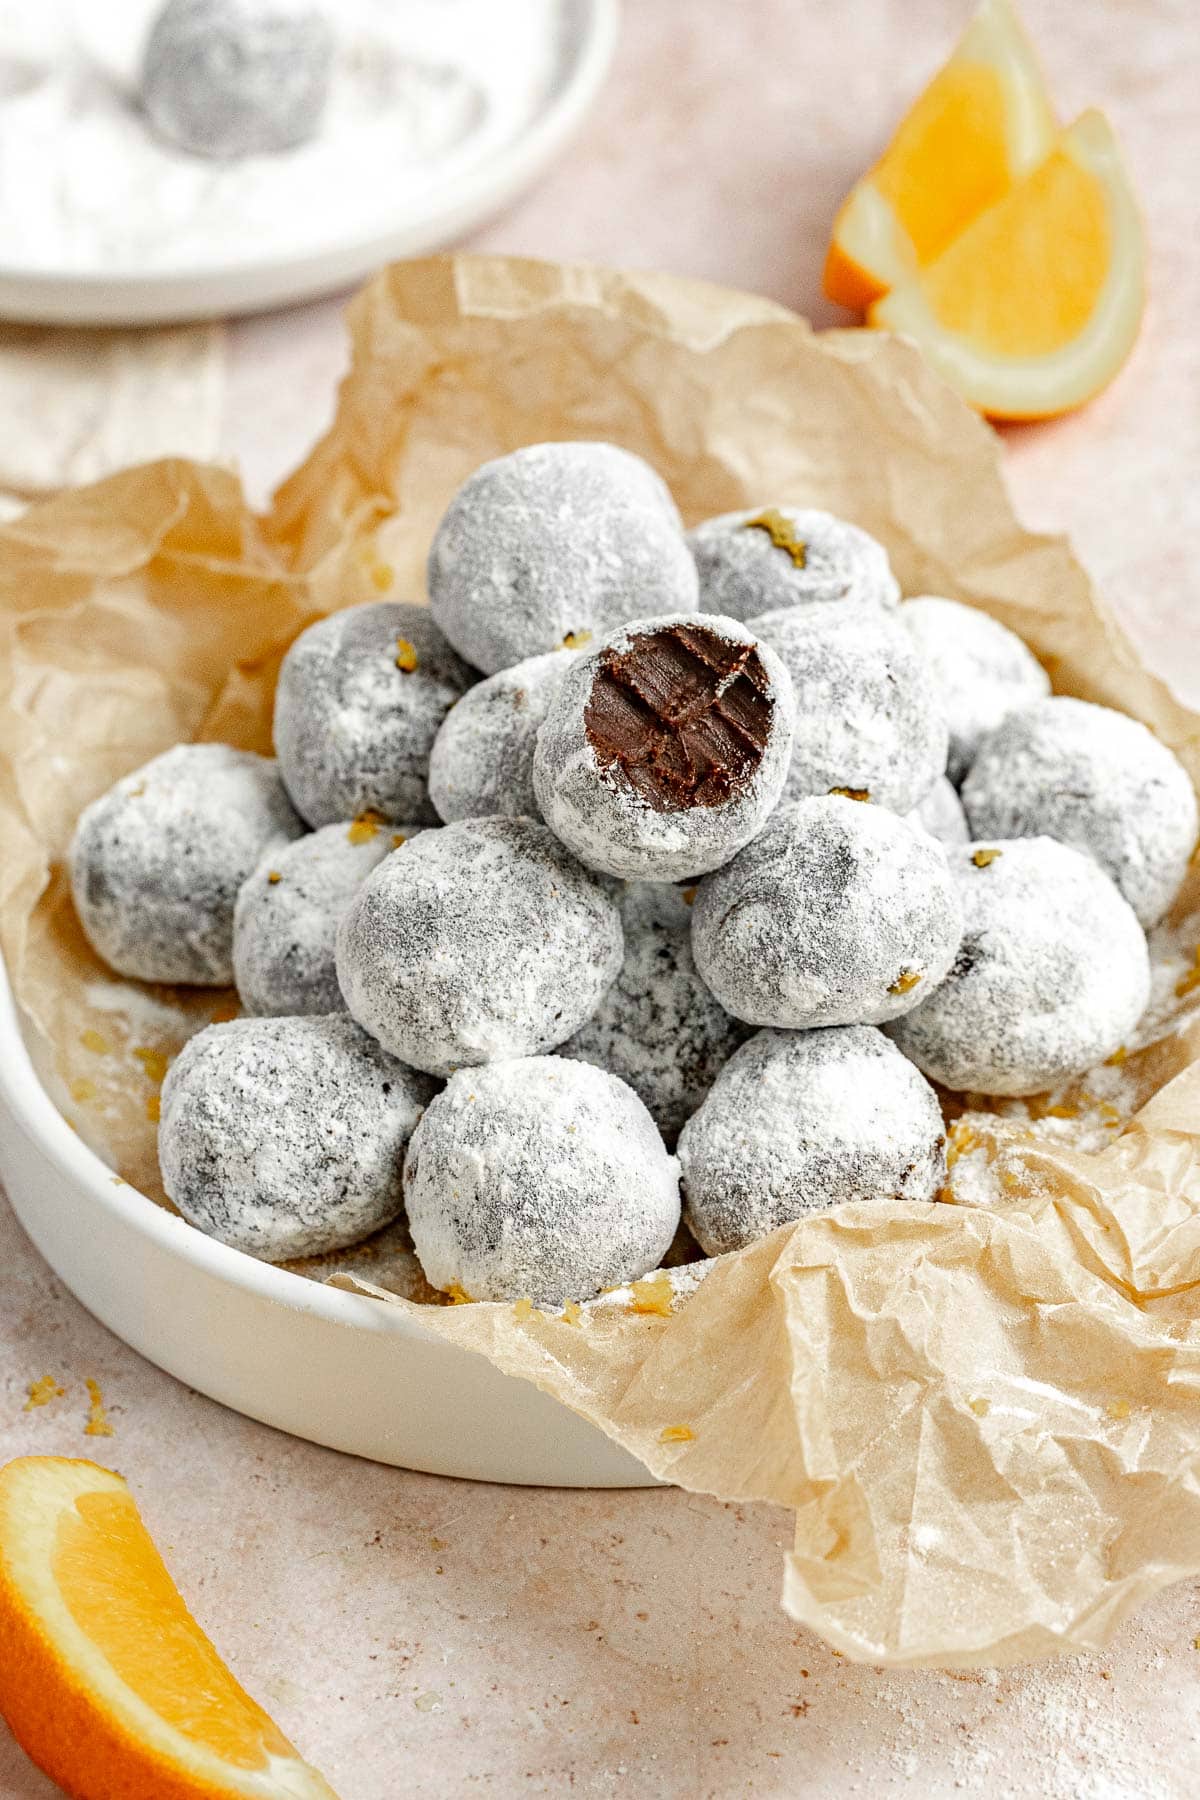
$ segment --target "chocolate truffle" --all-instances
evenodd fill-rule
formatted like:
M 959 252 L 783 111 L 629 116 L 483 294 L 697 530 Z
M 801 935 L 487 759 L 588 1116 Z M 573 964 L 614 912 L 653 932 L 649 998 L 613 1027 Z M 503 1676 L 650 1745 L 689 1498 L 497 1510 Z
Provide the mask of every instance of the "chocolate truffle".
M 981 740 L 1013 711 L 1049 695 L 1050 679 L 1031 651 L 1017 635 L 979 609 L 940 597 L 920 596 L 905 603 L 898 616 L 912 634 L 929 668 L 940 710 L 949 728 L 948 775 L 956 785 L 962 781 L 973 761 Z
M 679 1223 L 678 1163 L 667 1153 L 651 1117 L 634 1092 L 616 1077 L 589 1065 L 553 1057 L 529 1057 L 457 1073 L 430 1106 L 412 1138 L 405 1164 L 405 1195 L 414 1244 L 426 1277 L 434 1287 L 478 1300 L 530 1300 L 539 1307 L 586 1300 L 659 1267 Z
M 274 713 L 275 745 L 282 775 L 297 810 L 314 827 L 372 814 L 382 821 L 436 823 L 437 816 L 427 797 L 430 748 L 446 715 L 475 677 L 446 642 L 425 609 L 411 604 L 379 602 L 338 612 L 306 629 L 290 647 L 280 670 Z
M 888 1028 L 896 1043 L 929 1077 L 950 1088 L 1016 1097 L 1044 1091 L 1097 1065 L 1127 1039 L 1148 1003 L 1150 977 L 1147 945 L 1134 913 L 1102 870 L 1089 857 L 1045 837 L 975 845 L 948 853 L 966 914 L 961 946 L 945 980 L 917 1008 Z
M 395 1061 L 343 1014 L 328 1017 L 252 1019 L 211 1026 L 190 1041 L 170 1069 L 162 1091 L 159 1154 L 166 1191 L 186 1220 L 219 1241 L 271 1261 L 326 1253 L 357 1242 L 395 1217 L 402 1208 L 402 1165 L 405 1146 L 436 1084 Z
M 431 611 L 450 642 L 473 665 L 489 674 L 566 644 L 580 645 L 630 619 L 653 613 L 697 609 L 697 579 L 676 508 L 664 483 L 642 459 L 607 443 L 534 444 L 482 465 L 459 490 L 438 527 L 429 555 L 428 582 Z
M 702 610 L 745 621 L 771 611 L 819 603 L 864 604 L 886 608 L 897 607 L 900 592 L 883 546 L 859 527 L 820 510 L 774 505 L 720 515 L 692 530 L 689 541 L 698 570 Z
M 355 894 L 338 933 L 337 974 L 349 1012 L 389 1050 L 414 1067 L 445 1075 L 462 1066 L 541 1053 L 565 1041 L 589 1018 L 622 965 L 623 941 L 617 890 L 576 862 L 544 825 L 529 819 L 492 818 L 460 822 L 422 835 L 380 865 Z
M 220 988 L 231 983 L 234 910 L 238 892 L 263 855 L 299 836 L 305 828 L 290 804 L 273 760 L 218 744 L 179 745 L 124 778 L 82 812 L 68 854 L 76 913 L 93 948 L 119 974 L 147 981 Z
M 169 0 L 152 24 L 143 58 L 140 90 L 147 114 L 160 135 L 179 148 L 197 155 L 226 159 L 287 150 L 316 136 L 328 99 L 335 49 L 333 29 L 324 9 L 290 0 Z
M 709 1256 L 736 1250 L 801 1217 L 853 1201 L 888 1199 L 925 1202 L 933 1201 L 945 1176 L 945 1139 L 941 1111 L 933 1088 L 879 1031 L 868 1025 L 808 1032 L 761 1030 L 739 1049 L 722 1071 L 701 1108 L 685 1125 L 679 1141 L 687 1224 Z
M 337 928 L 359 886 L 387 855 L 424 829 L 419 826 L 384 826 L 366 820 L 327 826 L 277 852 L 270 852 L 240 889 L 234 917 L 233 966 L 243 1010 L 254 1015 L 319 1015 L 342 1011 L 344 1004 L 336 976 L 335 956 Z
M 1121 713 L 1073 698 L 1044 699 L 1009 716 L 981 745 L 961 794 L 974 837 L 1031 837 L 1043 834 L 1090 854 L 1110 876 L 1145 927 L 1155 923 L 1165 914 L 1181 887 L 1197 836 L 1197 802 L 1189 776 L 1174 756 L 1143 724 Z
M 917 804 L 946 768 L 948 733 L 926 664 L 896 615 L 876 607 L 829 603 L 766 614 L 752 621 L 749 628 L 777 653 L 791 677 L 796 699 L 796 721 L 791 762 L 784 793 L 787 800 L 842 791 L 904 814 Z
M 726 1012 L 696 972 L 691 946 L 691 907 L 684 893 L 668 884 L 638 883 L 632 887 L 621 905 L 626 955 L 621 971 L 590 1020 L 562 1046 L 561 1055 L 585 1060 L 618 1076 L 638 1093 L 668 1144 L 673 1144 L 685 1120 L 696 1109 L 729 1056 L 748 1035 L 750 1028 Z
M 962 905 L 942 848 L 925 833 L 886 809 L 835 797 L 809 799 L 782 806 L 759 836 L 725 867 L 701 881 L 693 911 L 693 949 L 700 974 L 726 1009 L 752 1024 L 801 1028 L 883 1022 L 910 1010 L 942 979 L 953 961 L 962 933 Z
M 448 713 L 433 744 L 429 769 L 429 794 L 438 814 L 448 823 L 474 816 L 538 816 L 533 784 L 533 762 L 538 730 L 573 656 L 564 650 L 525 660 L 474 685 Z
M 909 822 L 918 825 L 946 848 L 958 847 L 970 842 L 970 831 L 958 793 L 948 778 L 943 776 L 936 781 L 916 807 L 907 814 Z
M 669 881 L 695 876 L 727 861 L 760 830 L 779 797 L 788 767 L 795 710 L 788 674 L 771 649 L 758 643 L 747 628 L 730 619 L 684 615 L 635 621 L 575 662 L 564 678 L 540 730 L 534 764 L 534 786 L 541 812 L 556 834 L 590 867 L 629 878 Z

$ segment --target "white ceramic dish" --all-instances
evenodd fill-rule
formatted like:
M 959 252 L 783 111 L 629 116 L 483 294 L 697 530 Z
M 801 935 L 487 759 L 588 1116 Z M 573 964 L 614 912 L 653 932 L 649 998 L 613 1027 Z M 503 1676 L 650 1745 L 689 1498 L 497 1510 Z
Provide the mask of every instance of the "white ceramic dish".
M 240 1412 L 310 1441 L 386 1463 L 441 1474 L 509 1483 L 589 1487 L 656 1486 L 642 1465 L 585 1421 L 527 1383 L 503 1375 L 482 1357 L 445 1344 L 384 1303 L 318 1285 L 213 1242 L 115 1177 L 66 1123 L 46 1092 L 30 1059 L 4 967 L 0 960 L 0 1175 L 20 1222 L 48 1264 L 88 1310 L 137 1351 L 183 1382 Z
M 508 204 L 551 162 L 580 123 L 607 73 L 618 34 L 619 0 L 562 0 L 552 75 L 533 115 L 509 134 L 469 133 L 453 154 L 430 162 L 427 179 L 400 199 L 383 197 L 367 218 L 360 207 L 352 223 L 333 231 L 307 215 L 303 197 L 313 171 L 298 172 L 292 191 L 279 196 L 294 211 L 297 232 L 287 245 L 262 254 L 251 241 L 239 254 L 166 260 L 135 264 L 53 267 L 20 253 L 21 233 L 8 228 L 0 255 L 0 319 L 84 325 L 150 324 L 243 313 L 310 299 L 346 288 L 389 262 L 447 245 Z M 378 163 L 363 150 L 362 191 L 370 194 L 381 187 Z M 88 13 L 99 18 L 106 10 L 89 5 Z

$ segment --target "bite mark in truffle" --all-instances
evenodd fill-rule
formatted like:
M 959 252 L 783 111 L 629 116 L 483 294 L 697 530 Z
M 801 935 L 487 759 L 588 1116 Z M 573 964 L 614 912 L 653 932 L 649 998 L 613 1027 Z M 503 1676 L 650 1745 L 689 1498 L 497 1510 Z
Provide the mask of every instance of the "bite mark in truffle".
M 654 811 L 669 812 L 722 805 L 749 785 L 762 759 L 770 728 L 773 708 L 767 675 L 755 645 L 731 641 L 706 627 L 680 624 L 636 636 L 627 650 L 605 652 L 583 715 L 587 737 L 601 767 L 621 773 Z

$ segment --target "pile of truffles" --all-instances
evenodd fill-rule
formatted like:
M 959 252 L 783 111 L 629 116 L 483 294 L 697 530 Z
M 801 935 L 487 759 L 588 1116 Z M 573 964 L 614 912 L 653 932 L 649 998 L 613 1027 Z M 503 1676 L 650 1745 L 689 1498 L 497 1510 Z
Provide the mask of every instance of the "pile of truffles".
M 429 551 L 429 609 L 387 601 L 347 609 L 305 630 L 282 663 L 274 719 L 275 761 L 214 744 L 179 746 L 122 780 L 80 818 L 70 856 L 75 905 L 92 946 L 116 971 L 150 982 L 238 986 L 244 1017 L 200 1032 L 176 1059 L 163 1089 L 159 1149 L 167 1192 L 186 1219 L 225 1242 L 270 1260 L 334 1252 L 406 1214 L 428 1281 L 459 1299 L 581 1303 L 660 1266 L 683 1218 L 706 1253 L 730 1252 L 806 1213 L 873 1197 L 932 1203 L 946 1177 L 943 1114 L 934 1086 L 1008 1096 L 1034 1095 L 1087 1071 L 1130 1038 L 1150 995 L 1146 932 L 1177 894 L 1197 836 L 1197 801 L 1182 766 L 1142 725 L 1103 707 L 1057 697 L 1027 647 L 993 619 L 946 598 L 902 599 L 882 547 L 854 524 L 782 504 L 710 519 L 688 537 L 662 480 L 640 459 L 607 444 L 561 443 L 520 449 L 477 470 L 450 503 Z

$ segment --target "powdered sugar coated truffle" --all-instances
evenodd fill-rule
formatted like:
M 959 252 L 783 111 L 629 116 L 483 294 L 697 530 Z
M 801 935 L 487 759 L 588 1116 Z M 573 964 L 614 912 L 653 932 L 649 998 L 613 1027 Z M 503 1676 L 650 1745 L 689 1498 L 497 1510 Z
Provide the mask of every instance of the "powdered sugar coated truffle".
M 739 1049 L 718 1077 L 709 1096 L 683 1130 L 679 1145 L 688 1224 L 710 1256 L 736 1250 L 799 1218 L 851 1201 L 881 1199 L 933 1201 L 945 1175 L 943 1120 L 937 1098 L 929 1084 L 878 1030 L 864 1025 L 809 1032 L 760 1031 Z
M 1071 698 L 1057 697 L 1041 701 L 1009 716 L 982 744 L 961 795 L 975 837 L 1023 837 L 1043 834 L 1089 853 L 1112 878 L 1144 926 L 1158 922 L 1179 892 L 1197 837 L 1197 801 L 1189 776 L 1175 757 L 1143 724 L 1119 712 Z
M 402 1165 L 405 1146 L 436 1084 L 394 1061 L 344 1014 L 329 1017 L 252 1019 L 214 1025 L 191 1039 L 170 1069 L 162 1091 L 159 1151 L 166 1191 L 187 1221 L 226 1244 L 272 1261 L 325 1253 L 356 1242 L 394 1218 L 402 1208 Z
M 953 783 L 960 783 L 970 767 L 982 739 L 1011 712 L 1049 695 L 1049 677 L 1020 637 L 977 608 L 939 597 L 919 596 L 905 603 L 898 615 L 915 640 L 929 668 L 940 709 L 948 725 L 950 737 L 948 772 Z
M 314 828 L 371 813 L 386 821 L 437 822 L 427 792 L 430 749 L 445 716 L 475 677 L 446 642 L 426 609 L 411 604 L 379 602 L 338 612 L 306 629 L 291 646 L 281 667 L 275 702 L 274 737 L 281 773 L 297 810 Z
M 299 836 L 303 831 L 272 760 L 218 744 L 178 745 L 121 780 L 82 812 L 68 855 L 77 916 L 93 948 L 116 972 L 146 981 L 220 987 L 231 983 L 234 908 L 239 890 L 264 853 Z
M 327 826 L 277 852 L 270 852 L 241 888 L 235 911 L 233 951 L 234 974 L 243 1009 L 254 1015 L 319 1015 L 342 1011 L 344 1004 L 337 979 L 335 961 L 337 928 L 358 887 L 388 854 L 421 831 L 421 826 L 395 827 L 360 821 Z
M 623 944 L 618 898 L 614 887 L 582 867 L 542 824 L 526 819 L 491 818 L 463 822 L 425 833 L 381 864 L 354 896 L 338 933 L 338 978 L 349 1011 L 391 1051 L 412 1066 L 445 1075 L 460 1067 L 540 1053 L 562 1043 L 592 1014 L 622 964 Z
M 700 1103 L 725 1062 L 751 1029 L 727 1013 L 698 975 L 691 948 L 691 907 L 677 889 L 665 884 L 635 884 L 621 905 L 626 953 L 622 969 L 590 1020 L 563 1046 L 560 1054 L 589 1062 L 620 1077 L 640 1096 L 668 1144 L 673 1144 L 683 1124 Z
M 730 619 L 678 615 L 634 621 L 576 660 L 558 687 L 538 736 L 533 783 L 541 812 L 556 833 L 588 866 L 626 878 L 670 881 L 696 875 L 728 860 L 760 829 L 779 797 L 789 764 L 795 709 L 788 673 L 770 648 L 759 643 L 746 627 Z
M 334 33 L 324 10 L 297 0 L 168 0 L 152 26 L 144 54 L 141 83 L 143 104 L 161 136 L 193 154 L 225 159 L 281 151 L 308 141 L 318 130 L 327 100 L 334 54 Z
M 970 831 L 959 795 L 950 780 L 944 776 L 938 778 L 923 798 L 907 816 L 910 823 L 918 825 L 945 847 L 952 848 L 964 845 L 970 841 Z
M 949 735 L 927 667 L 896 615 L 878 608 L 831 603 L 765 614 L 751 621 L 750 629 L 777 653 L 790 674 L 796 698 L 796 720 L 791 763 L 783 797 L 791 800 L 845 789 L 903 814 L 917 804 L 945 769 Z
M 706 521 L 691 532 L 688 538 L 698 569 L 702 610 L 745 621 L 771 611 L 816 603 L 863 604 L 892 609 L 899 603 L 899 588 L 882 545 L 861 528 L 823 511 L 778 505 L 727 513 Z
M 781 807 L 758 837 L 728 865 L 701 882 L 693 911 L 693 945 L 698 971 L 726 1009 L 752 1024 L 804 1028 L 885 1021 L 912 1009 L 943 977 L 954 959 L 962 932 L 962 905 L 942 848 L 926 834 L 884 809 L 835 797 L 808 799 Z
M 574 640 L 606 634 L 623 621 L 656 612 L 696 609 L 698 580 L 669 490 L 649 465 L 627 451 L 601 442 L 534 444 L 484 464 L 460 488 L 440 523 L 429 554 L 428 579 L 431 610 L 448 639 L 468 661 L 489 674 Z
M 659 1266 L 679 1222 L 678 1163 L 667 1152 L 649 1114 L 632 1090 L 614 1076 L 588 1065 L 555 1057 L 535 1057 L 497 1063 L 455 1075 L 429 1108 L 413 1136 L 405 1166 L 406 1203 L 415 1246 L 428 1281 L 444 1291 L 460 1290 L 475 1300 L 530 1300 L 541 1307 L 585 1300 Z
M 1150 978 L 1146 941 L 1133 912 L 1108 878 L 1091 859 L 1045 837 L 979 844 L 949 853 L 966 920 L 959 951 L 945 980 L 914 1010 L 888 1028 L 896 1043 L 929 1077 L 950 1088 L 999 1095 L 1024 1095 L 1044 1091 L 1095 1066 L 1125 1041 L 1148 1003 Z
M 474 685 L 450 711 L 436 736 L 430 757 L 429 790 L 434 807 L 445 822 L 484 816 L 538 816 L 533 783 L 533 763 L 538 730 L 572 659 L 571 651 L 561 650 L 525 660 Z

